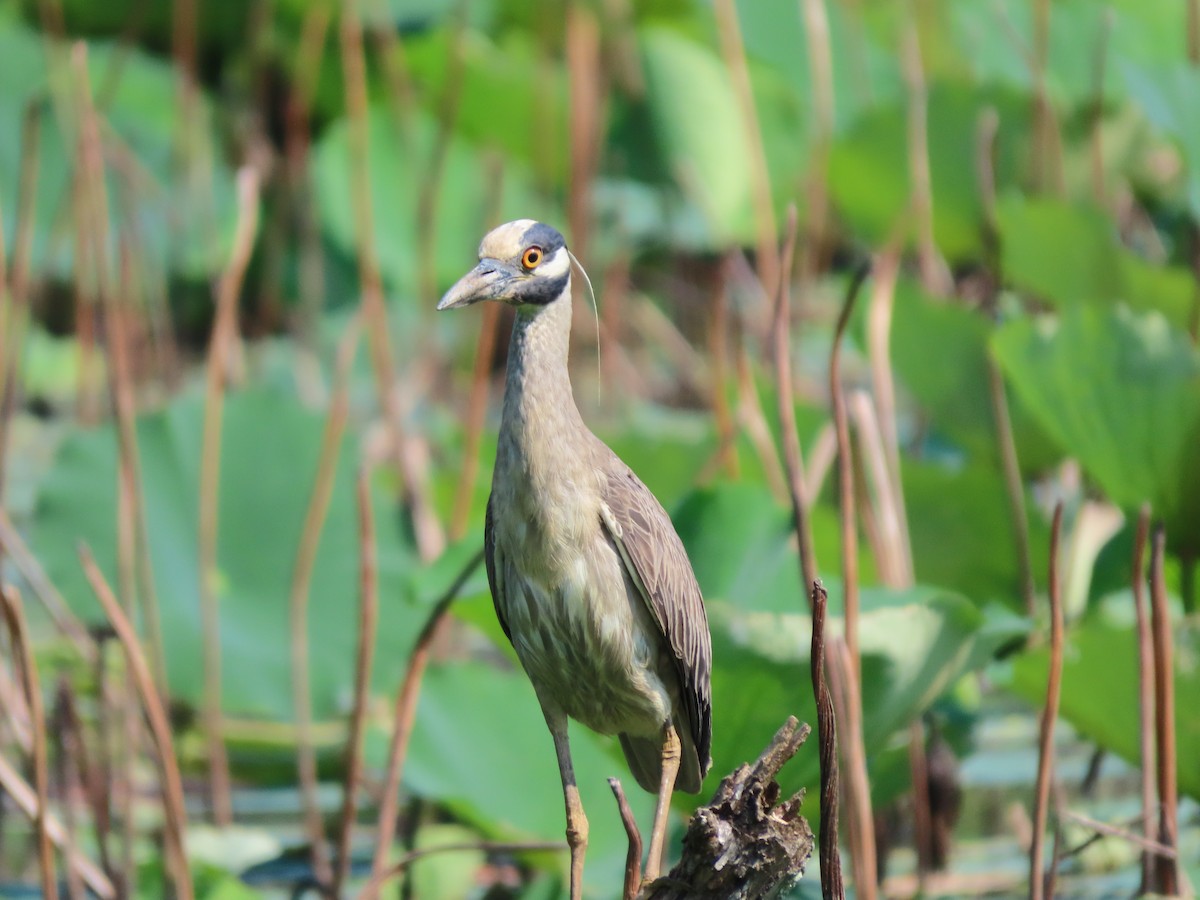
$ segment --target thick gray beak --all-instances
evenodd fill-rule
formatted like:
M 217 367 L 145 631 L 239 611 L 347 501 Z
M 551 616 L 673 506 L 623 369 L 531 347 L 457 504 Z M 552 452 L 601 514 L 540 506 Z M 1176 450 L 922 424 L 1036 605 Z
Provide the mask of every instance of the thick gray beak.
M 436 307 L 439 311 L 449 309 L 465 307 L 481 301 L 504 299 L 505 289 L 510 282 L 520 275 L 498 260 L 490 258 L 484 258 L 448 290 Z

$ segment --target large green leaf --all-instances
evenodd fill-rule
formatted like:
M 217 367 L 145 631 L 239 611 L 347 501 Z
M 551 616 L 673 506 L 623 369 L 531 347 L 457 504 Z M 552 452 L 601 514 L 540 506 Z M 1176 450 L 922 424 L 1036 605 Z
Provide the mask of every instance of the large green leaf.
M 674 30 L 660 26 L 647 26 L 638 31 L 651 124 L 663 156 L 685 197 L 701 211 L 711 243 L 719 245 L 745 235 L 748 230 L 752 163 L 736 97 L 726 69 L 714 51 Z
M 1167 522 L 1168 538 L 1176 548 L 1200 551 L 1200 468 L 1196 464 L 1196 448 L 1200 439 L 1200 355 L 1186 335 L 1173 330 L 1159 314 L 1137 316 L 1124 309 L 1074 309 L 1064 313 L 1060 319 L 1020 319 L 1007 324 L 994 336 L 993 349 L 1010 383 L 1045 430 L 1095 478 L 1114 502 L 1130 510 L 1149 500 L 1156 515 Z
M 1137 634 L 1132 624 L 1132 596 L 1127 592 L 1111 597 L 1100 610 L 1070 631 L 1064 656 L 1061 707 L 1061 715 L 1081 733 L 1138 766 L 1139 748 Z M 1194 622 L 1180 621 L 1172 627 L 1175 663 L 1175 705 L 1179 788 L 1184 792 L 1200 800 L 1200 768 L 1195 764 L 1200 757 L 1200 632 Z M 1042 647 L 1023 653 L 1013 661 L 1008 679 L 1009 686 L 1033 705 L 1044 704 L 1049 660 L 1048 649 Z
M 1001 198 L 996 212 L 1001 236 L 1003 273 L 1012 284 L 1059 308 L 1080 303 L 1111 306 L 1121 300 L 1135 310 L 1160 311 L 1175 327 L 1186 327 L 1192 314 L 1193 299 L 1192 276 L 1183 268 L 1152 264 L 1120 244 L 1114 223 L 1100 210 L 1045 198 L 1030 198 L 1014 193 Z
M 321 417 L 275 391 L 257 390 L 231 394 L 225 407 L 220 478 L 217 591 L 220 598 L 224 709 L 229 715 L 291 720 L 292 711 L 288 594 L 298 541 L 315 474 L 323 427 Z M 198 484 L 203 408 L 198 399 L 188 397 L 138 421 L 137 431 L 149 543 L 162 626 L 171 695 L 194 705 L 201 697 L 202 677 L 197 556 Z M 31 545 L 73 608 L 91 621 L 102 617 L 75 558 L 77 540 L 87 541 L 112 584 L 116 584 L 116 441 L 112 428 L 76 432 L 67 440 L 39 493 Z M 358 536 L 354 495 L 355 445 L 348 439 L 339 458 L 332 497 L 312 575 L 308 623 L 312 642 L 311 679 L 314 715 L 327 718 L 345 709 L 351 692 L 356 630 Z M 454 572 L 419 570 L 416 554 L 383 495 L 375 497 L 381 606 L 374 682 L 381 690 L 393 690 L 407 649 L 421 625 L 424 609 Z

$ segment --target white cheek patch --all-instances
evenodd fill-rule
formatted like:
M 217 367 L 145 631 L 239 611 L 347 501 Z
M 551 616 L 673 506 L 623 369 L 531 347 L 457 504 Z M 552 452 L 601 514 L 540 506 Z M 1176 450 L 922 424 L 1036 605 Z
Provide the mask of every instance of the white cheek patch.
M 538 275 L 542 277 L 553 278 L 566 274 L 570 267 L 570 255 L 565 247 L 561 247 L 544 260 L 536 269 Z

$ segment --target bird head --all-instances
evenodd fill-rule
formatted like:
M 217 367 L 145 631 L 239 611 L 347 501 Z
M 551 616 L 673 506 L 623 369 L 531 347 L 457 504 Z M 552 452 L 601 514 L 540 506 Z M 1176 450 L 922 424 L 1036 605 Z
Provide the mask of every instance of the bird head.
M 478 251 L 479 263 L 447 291 L 437 306 L 438 310 L 463 307 L 485 300 L 501 301 L 514 306 L 534 305 L 545 306 L 560 297 L 570 282 L 571 257 L 562 234 L 549 225 L 527 219 L 507 223 L 494 229 L 483 238 Z

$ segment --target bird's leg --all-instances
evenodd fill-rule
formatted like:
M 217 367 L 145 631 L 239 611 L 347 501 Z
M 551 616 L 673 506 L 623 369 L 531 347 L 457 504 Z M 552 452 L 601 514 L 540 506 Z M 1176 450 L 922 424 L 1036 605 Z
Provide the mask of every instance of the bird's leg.
M 582 877 L 589 830 L 588 822 L 584 812 L 575 778 L 570 752 L 566 716 L 543 710 L 553 739 L 563 787 L 567 823 L 566 836 L 571 855 L 570 868 L 570 900 L 582 900 Z
M 668 722 L 663 735 L 661 778 L 644 879 L 644 883 L 649 883 L 658 878 L 661 872 L 669 808 L 681 759 L 681 743 L 672 723 Z

